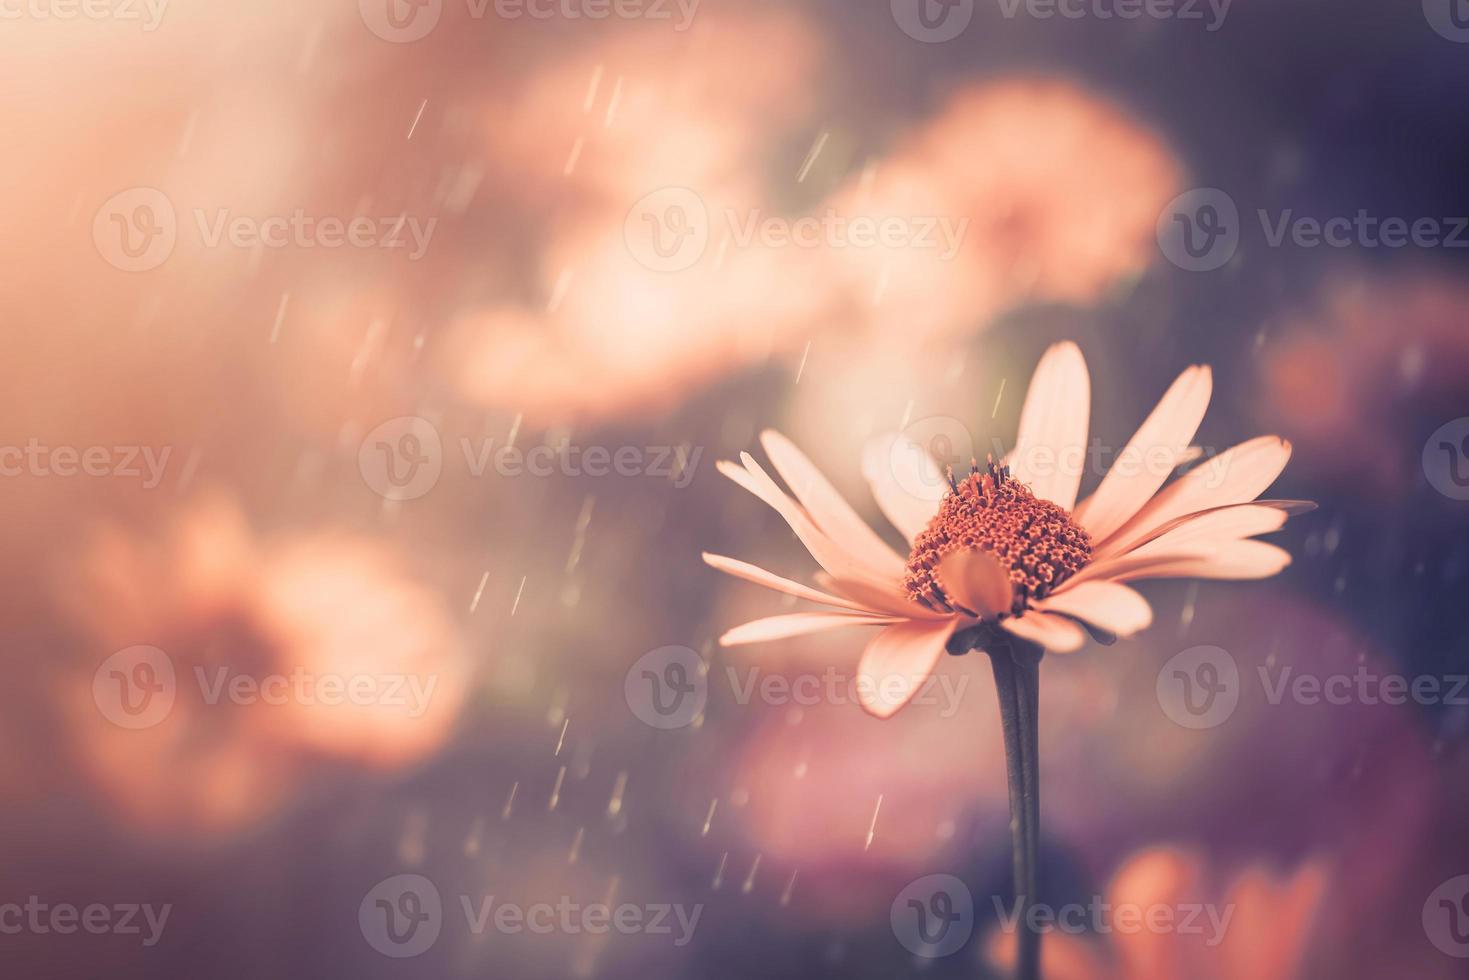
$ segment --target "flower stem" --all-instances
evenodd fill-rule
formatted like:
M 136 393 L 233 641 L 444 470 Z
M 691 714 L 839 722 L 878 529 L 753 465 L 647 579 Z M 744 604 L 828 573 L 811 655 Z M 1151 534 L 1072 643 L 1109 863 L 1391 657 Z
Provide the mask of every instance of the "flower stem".
M 1039 823 L 1038 691 L 1038 669 L 1043 649 L 1018 638 L 986 650 L 991 660 L 999 701 L 1004 737 L 1010 804 L 1014 888 L 1019 939 L 1016 980 L 1039 980 L 1040 932 L 1032 928 L 1031 909 L 1036 902 Z

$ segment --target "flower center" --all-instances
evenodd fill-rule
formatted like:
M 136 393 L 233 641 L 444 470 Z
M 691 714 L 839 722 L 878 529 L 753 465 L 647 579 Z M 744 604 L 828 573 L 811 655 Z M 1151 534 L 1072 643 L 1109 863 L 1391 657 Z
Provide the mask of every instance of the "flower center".
M 990 459 L 984 471 L 973 463 L 971 474 L 960 483 L 949 472 L 951 490 L 926 528 L 915 539 L 903 582 L 910 598 L 939 611 L 952 611 L 954 607 L 934 575 L 943 557 L 958 549 L 982 549 L 1008 569 L 1015 597 L 1011 612 L 1019 615 L 1029 601 L 1042 598 L 1083 567 L 1093 555 L 1088 532 L 1073 522 L 1064 508 L 1036 497 L 1028 487 L 1012 479 L 1008 469 Z

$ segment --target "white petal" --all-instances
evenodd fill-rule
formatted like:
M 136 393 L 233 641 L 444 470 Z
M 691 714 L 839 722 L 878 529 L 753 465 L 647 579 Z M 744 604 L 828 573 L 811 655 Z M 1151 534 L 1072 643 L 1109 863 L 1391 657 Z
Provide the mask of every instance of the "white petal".
M 761 435 L 761 441 L 777 471 L 804 507 L 816 525 L 832 539 L 840 543 L 874 568 L 896 578 L 902 575 L 904 560 L 869 527 L 814 465 L 790 440 L 774 430 L 766 430 Z
M 805 612 L 768 617 L 746 623 L 729 630 L 720 637 L 720 645 L 724 647 L 776 640 L 852 626 L 886 625 L 897 621 L 890 617 L 872 616 L 833 612 Z
M 774 574 L 751 564 L 727 557 L 704 552 L 703 560 L 712 567 L 731 575 L 776 591 L 814 602 L 861 612 L 873 611 L 849 599 L 828 594 Z
M 838 592 L 875 611 L 910 619 L 933 619 L 950 618 L 951 614 L 934 611 L 913 601 L 895 585 L 891 588 L 884 588 L 857 580 L 837 579 L 832 580 L 832 587 Z
M 719 471 L 761 499 L 781 515 L 816 561 L 831 574 L 847 578 L 878 581 L 887 580 L 833 541 L 816 527 L 804 510 L 786 495 L 747 453 L 742 454 L 743 466 L 722 460 L 716 465 Z
M 957 619 L 950 618 L 939 622 L 924 621 L 906 622 L 889 626 L 870 642 L 863 654 L 859 666 L 858 696 L 864 708 L 879 718 L 889 717 L 914 697 L 938 662 L 957 624 Z
M 1094 541 L 1101 541 L 1119 528 L 1150 500 L 1175 469 L 1190 456 L 1190 443 L 1204 417 L 1212 392 L 1212 372 L 1207 366 L 1192 366 L 1179 376 L 1135 433 L 1094 494 L 1076 508 L 1075 518 L 1091 535 Z
M 863 473 L 882 512 L 910 543 L 922 531 L 937 512 L 948 487 L 945 476 L 931 456 L 915 442 L 900 434 L 890 434 L 869 440 L 863 455 Z
M 1253 501 L 1279 476 L 1291 454 L 1291 443 L 1274 436 L 1265 436 L 1248 441 L 1200 464 L 1163 489 L 1132 518 L 1109 538 L 1096 543 L 1095 558 L 1101 558 L 1125 553 L 1159 527 L 1181 516 L 1216 507 Z
M 1002 627 L 1022 638 L 1038 644 L 1048 650 L 1065 653 L 1079 649 L 1085 641 L 1085 634 L 1081 628 L 1066 618 L 1035 610 L 1030 610 L 1019 617 L 1010 617 L 1001 621 Z
M 1140 557 L 1129 555 L 1100 561 L 1086 567 L 1073 580 L 1129 581 L 1156 578 L 1256 579 L 1274 576 L 1292 562 L 1289 553 L 1276 546 L 1254 540 L 1240 540 L 1209 548 L 1208 553 L 1150 555 Z
M 1013 475 L 1022 482 L 1028 484 L 1037 496 L 1070 510 L 1075 504 L 1084 465 L 1089 420 L 1090 380 L 1084 357 L 1075 343 L 1063 342 L 1052 346 L 1045 352 L 1032 378 L 1021 416 L 1015 448 L 1008 458 Z
M 1129 636 L 1149 626 L 1152 621 L 1152 611 L 1146 600 L 1134 590 L 1119 583 L 1108 581 L 1089 581 L 1068 589 L 1064 584 L 1059 591 L 1035 603 L 1035 609 L 1064 614 L 1077 618 L 1118 636 Z
M 1177 519 L 1127 553 L 1132 557 L 1184 552 L 1206 552 L 1230 542 L 1273 532 L 1282 528 L 1290 515 L 1287 509 L 1251 503 L 1222 507 Z

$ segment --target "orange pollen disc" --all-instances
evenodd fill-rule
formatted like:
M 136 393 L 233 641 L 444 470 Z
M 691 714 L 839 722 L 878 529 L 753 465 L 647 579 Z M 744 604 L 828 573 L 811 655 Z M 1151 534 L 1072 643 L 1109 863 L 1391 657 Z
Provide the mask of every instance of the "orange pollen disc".
M 1009 470 L 991 460 L 983 471 L 974 463 L 970 476 L 958 483 L 950 472 L 951 490 L 926 528 L 916 537 L 903 582 L 909 597 L 935 610 L 949 611 L 955 608 L 934 575 L 943 557 L 958 549 L 978 549 L 989 553 L 1008 569 L 1015 596 L 1011 612 L 1019 615 L 1030 601 L 1043 598 L 1092 559 L 1092 546 L 1088 533 L 1074 522 L 1064 508 L 1036 497 L 1028 487 L 1010 478 Z

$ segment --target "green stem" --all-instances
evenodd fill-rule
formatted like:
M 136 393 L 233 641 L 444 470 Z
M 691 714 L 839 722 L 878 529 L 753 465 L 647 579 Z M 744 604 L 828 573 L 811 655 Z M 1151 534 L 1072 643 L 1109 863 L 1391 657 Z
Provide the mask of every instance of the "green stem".
M 1038 669 L 1043 649 L 1016 638 L 1008 643 L 994 643 L 987 649 L 994 672 L 1003 729 L 1010 803 L 1014 890 L 1019 931 L 1019 941 L 1016 980 L 1039 980 L 1040 932 L 1031 928 L 1031 909 L 1036 903 L 1039 824 Z

